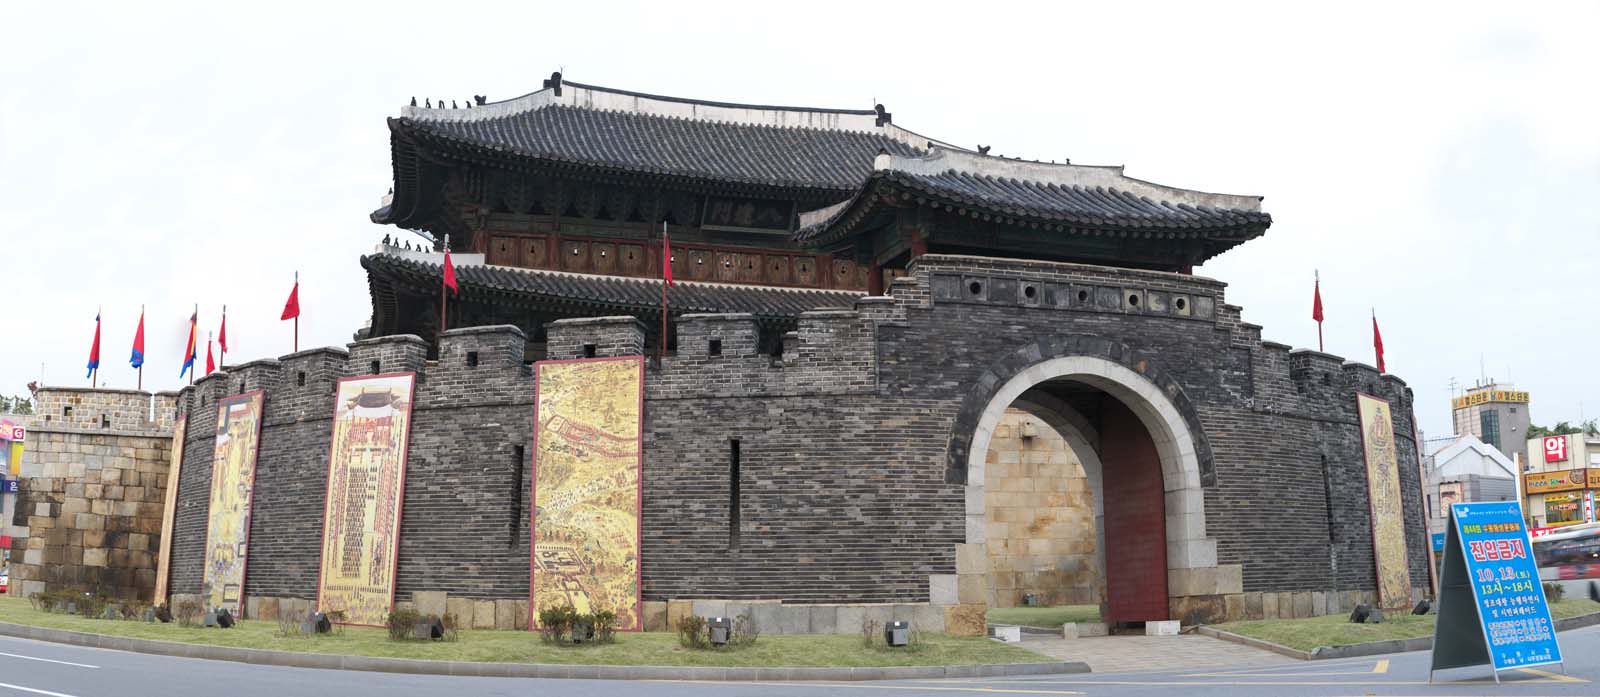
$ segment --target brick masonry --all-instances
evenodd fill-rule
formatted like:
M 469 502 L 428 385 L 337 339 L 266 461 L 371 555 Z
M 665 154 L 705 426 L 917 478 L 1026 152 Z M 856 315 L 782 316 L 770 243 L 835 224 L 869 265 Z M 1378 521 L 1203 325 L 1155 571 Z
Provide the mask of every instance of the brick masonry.
M 974 605 L 955 591 L 959 548 L 969 544 L 966 462 L 978 420 L 1002 384 L 1048 357 L 1093 356 L 1133 370 L 1163 394 L 1194 436 L 1208 537 L 1215 540 L 1216 560 L 1170 589 L 1173 615 L 1186 620 L 1262 616 L 1271 593 L 1275 612 L 1336 611 L 1375 586 L 1355 392 L 1379 395 L 1393 402 L 1404 496 L 1419 502 L 1410 390 L 1401 381 L 1365 366 L 1268 342 L 1224 300 L 1224 283 L 1190 276 L 1067 264 L 926 255 L 882 297 L 863 298 L 854 307 L 806 312 L 778 355 L 760 354 L 756 323 L 746 315 L 696 315 L 679 322 L 679 351 L 647 366 L 644 426 L 643 595 L 647 601 L 717 598 L 732 602 L 779 600 L 787 604 L 934 603 L 963 618 Z M 246 595 L 306 599 L 315 595 L 333 382 L 339 376 L 401 371 L 419 372 L 401 535 L 397 599 L 408 603 L 421 591 L 445 592 L 452 602 L 527 598 L 532 375 L 522 361 L 527 339 L 514 327 L 479 327 L 447 332 L 437 362 L 415 336 L 387 337 L 240 365 L 200 381 L 178 398 L 190 415 L 173 554 L 173 591 L 198 590 L 216 399 L 248 389 L 267 391 Z M 645 329 L 635 318 L 567 320 L 548 325 L 547 357 L 554 359 L 641 353 Z M 1414 586 L 1427 585 L 1421 508 L 1412 506 L 1406 524 Z M 730 461 L 733 440 L 739 440 L 741 499 L 730 502 Z M 742 524 L 729 529 L 734 504 Z
M 130 391 L 45 387 L 34 394 L 37 414 L 20 420 L 30 429 L 8 532 L 14 536 L 8 593 L 24 596 L 48 590 L 78 590 L 104 593 L 114 597 L 149 601 L 153 595 L 164 498 L 170 454 L 175 394 Z

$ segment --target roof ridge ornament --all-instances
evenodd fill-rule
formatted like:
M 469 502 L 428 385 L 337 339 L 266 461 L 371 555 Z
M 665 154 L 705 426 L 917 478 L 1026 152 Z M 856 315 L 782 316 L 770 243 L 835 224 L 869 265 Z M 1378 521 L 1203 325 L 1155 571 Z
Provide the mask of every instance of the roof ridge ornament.
M 562 95 L 562 87 L 563 79 L 561 71 L 555 71 L 551 73 L 550 78 L 543 81 L 543 89 L 553 89 L 553 94 L 558 97 Z
M 876 125 L 880 127 L 892 122 L 892 114 L 886 111 L 885 107 L 881 102 L 875 105 L 874 111 L 876 112 Z

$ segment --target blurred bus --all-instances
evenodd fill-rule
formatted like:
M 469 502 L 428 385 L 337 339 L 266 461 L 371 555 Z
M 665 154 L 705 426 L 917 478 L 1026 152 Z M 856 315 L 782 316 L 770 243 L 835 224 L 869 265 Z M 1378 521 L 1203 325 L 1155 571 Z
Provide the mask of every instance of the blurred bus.
M 1565 597 L 1587 597 L 1590 581 L 1600 579 L 1600 522 L 1567 527 L 1533 538 L 1533 552 L 1540 571 L 1541 581 L 1548 583 L 1558 583 L 1565 587 Z

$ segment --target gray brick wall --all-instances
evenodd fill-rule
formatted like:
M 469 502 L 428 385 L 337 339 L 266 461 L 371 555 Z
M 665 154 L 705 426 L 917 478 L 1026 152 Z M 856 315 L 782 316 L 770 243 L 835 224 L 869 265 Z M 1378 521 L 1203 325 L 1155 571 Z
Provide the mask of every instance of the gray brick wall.
M 1209 534 L 1218 540 L 1219 562 L 1244 564 L 1245 591 L 1370 590 L 1374 587 L 1364 473 L 1354 395 L 1358 390 L 1392 400 L 1404 494 L 1419 500 L 1409 390 L 1399 380 L 1333 357 L 1270 343 L 1224 299 L 1224 284 L 1196 277 L 1065 264 L 930 255 L 891 287 L 891 298 L 865 298 L 853 309 L 806 312 L 779 356 L 758 354 L 755 321 L 740 315 L 690 315 L 678 324 L 679 351 L 646 367 L 642 579 L 647 600 L 683 597 L 776 598 L 799 602 L 927 600 L 927 575 L 955 573 L 954 545 L 964 539 L 965 452 L 977 417 L 1002 382 L 1032 363 L 1056 355 L 1099 355 L 1142 373 L 1165 390 L 1198 437 Z M 410 370 L 419 372 L 401 537 L 399 599 L 423 589 L 479 598 L 526 597 L 533 385 L 519 329 L 480 327 L 447 332 L 440 361 L 425 362 L 426 345 L 410 336 L 353 343 L 346 359 L 336 348 L 248 364 L 186 390 L 179 400 L 191 410 L 175 550 L 174 589 L 198 588 L 215 398 L 244 387 L 268 390 L 247 595 L 314 596 L 334 376 Z M 579 358 L 588 343 L 600 357 L 641 353 L 645 331 L 637 318 L 566 319 L 548 326 L 548 357 Z M 730 548 L 730 440 L 740 440 L 740 525 L 737 550 Z M 1427 582 L 1421 512 L 1409 511 L 1407 526 L 1414 586 Z

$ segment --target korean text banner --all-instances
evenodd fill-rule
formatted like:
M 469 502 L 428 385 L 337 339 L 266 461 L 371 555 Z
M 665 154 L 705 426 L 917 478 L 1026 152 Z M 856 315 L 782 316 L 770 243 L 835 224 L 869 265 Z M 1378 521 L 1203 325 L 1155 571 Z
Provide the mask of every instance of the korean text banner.
M 1536 564 L 1531 553 L 1531 540 L 1523 526 L 1520 506 L 1516 502 L 1456 503 L 1452 511 L 1478 612 L 1494 669 L 1500 670 L 1562 662 L 1562 658 Z
M 263 392 L 257 391 L 218 400 L 202 595 L 202 601 L 207 609 L 227 609 L 238 617 L 243 594 L 256 463 L 263 406 Z
M 161 533 L 158 551 L 157 570 L 154 603 L 164 605 L 168 604 L 168 581 L 170 573 L 170 558 L 178 492 L 187 423 L 186 415 L 180 414 L 175 422 L 170 455 L 170 465 L 167 476 Z
M 348 624 L 383 626 L 392 607 L 406 462 L 415 373 L 341 379 L 335 403 L 324 517 L 318 607 L 325 612 L 343 611 Z
M 536 364 L 536 387 L 530 611 L 530 628 L 535 626 L 539 609 L 571 605 L 580 613 L 607 610 L 615 612 L 618 629 L 635 630 L 641 627 L 639 570 L 640 522 L 641 423 L 643 390 L 643 360 L 639 357 L 569 361 L 547 361 Z
M 1383 609 L 1409 609 L 1411 601 L 1411 584 L 1405 535 L 1404 510 L 1390 406 L 1387 401 L 1358 393 L 1358 407 L 1365 457 L 1379 604 Z

